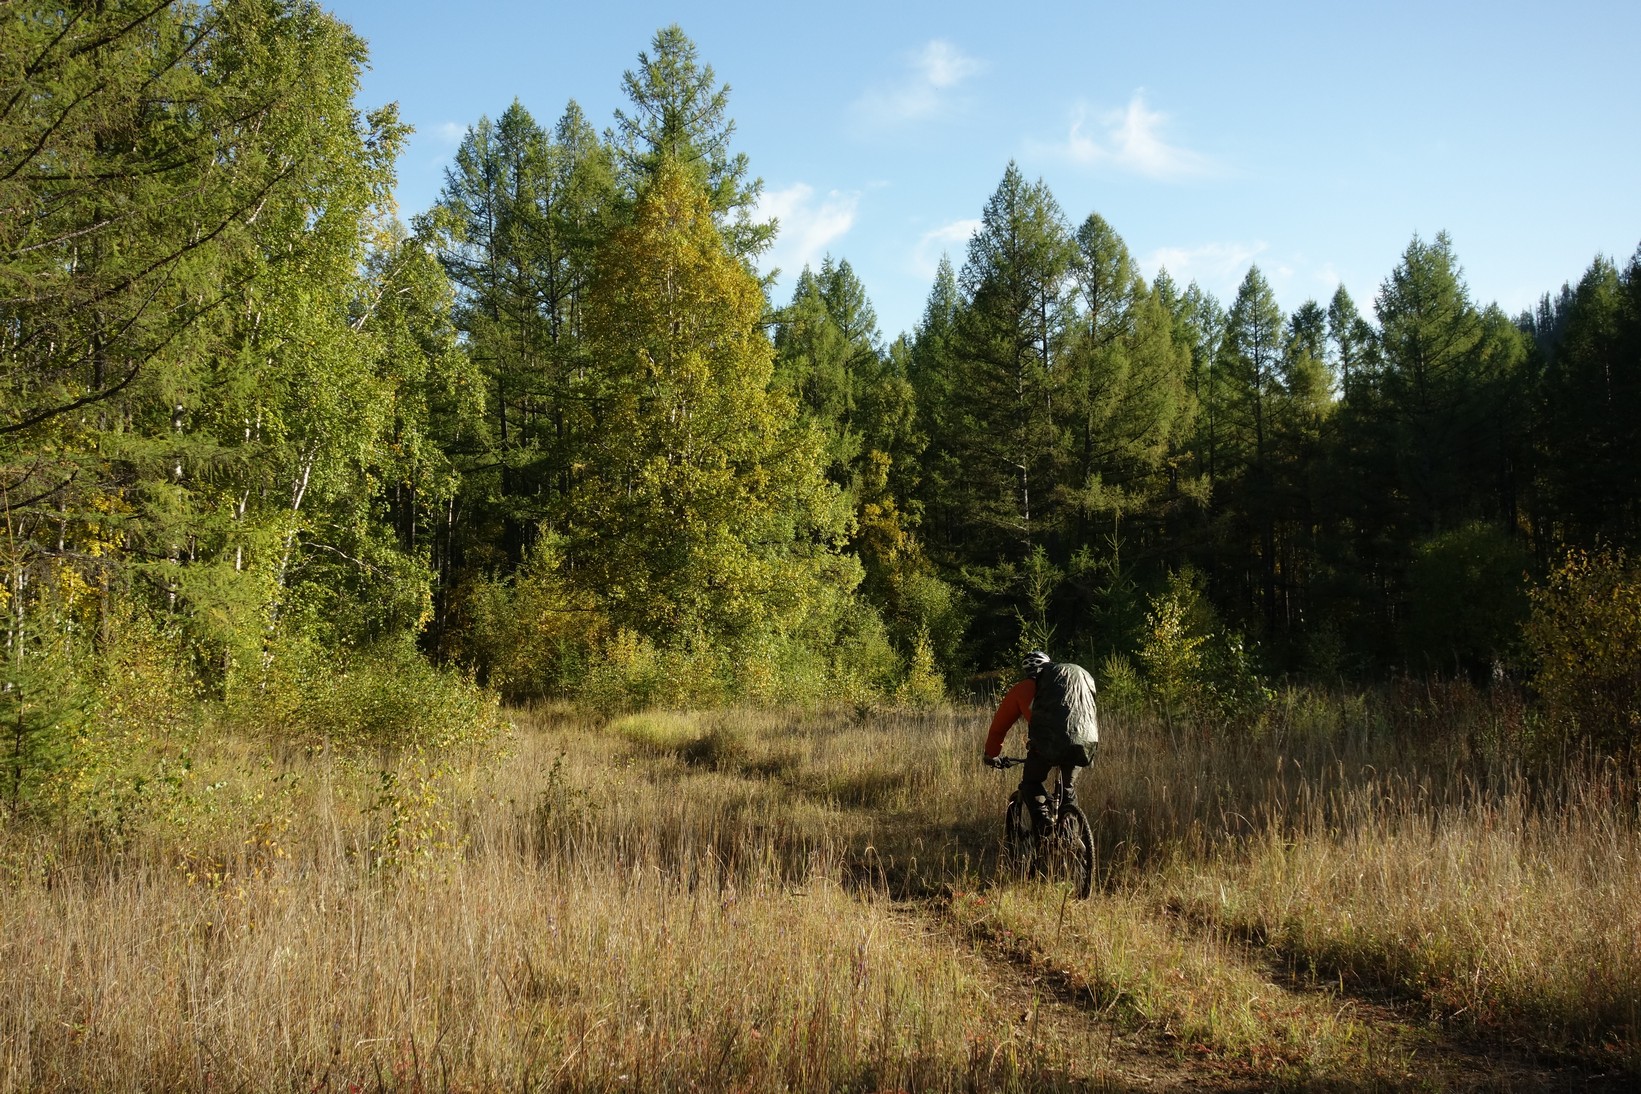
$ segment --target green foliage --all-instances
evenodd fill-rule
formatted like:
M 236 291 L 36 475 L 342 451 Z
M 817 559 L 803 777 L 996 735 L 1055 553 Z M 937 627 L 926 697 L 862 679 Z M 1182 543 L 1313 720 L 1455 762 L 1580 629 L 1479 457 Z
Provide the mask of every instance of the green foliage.
M 75 644 L 65 633 L 32 639 L 14 630 L 5 635 L 8 650 L 0 676 L 0 795 L 9 816 L 14 819 L 28 811 L 50 814 L 58 803 L 40 800 L 70 767 L 74 739 L 84 732 L 93 698 L 75 670 Z
M 1262 711 L 1275 697 L 1259 659 L 1257 647 L 1236 631 L 1221 631 L 1204 649 L 1200 688 L 1204 709 L 1218 719 L 1223 729 L 1226 722 L 1245 727 L 1255 726 Z
M 472 668 L 483 682 L 510 698 L 524 699 L 574 691 L 590 654 L 600 643 L 607 623 L 591 597 L 566 577 L 561 542 L 553 536 L 542 536 L 530 550 L 524 566 L 510 577 L 475 576 L 463 590 L 464 624 L 458 660 Z
M 112 842 L 121 840 L 136 819 L 163 809 L 165 801 L 177 788 L 175 775 L 198 738 L 202 713 L 199 680 L 190 670 L 189 645 L 180 626 L 128 602 L 115 606 L 108 645 L 79 663 L 96 702 L 71 741 L 70 757 L 60 773 L 60 800 L 65 814 Z
M 1052 650 L 1055 644 L 1055 629 L 1049 619 L 1049 607 L 1057 587 L 1064 577 L 1064 573 L 1051 564 L 1043 547 L 1033 548 L 1020 572 L 1021 587 L 1025 602 L 1025 610 L 1017 608 L 1015 613 L 1019 628 L 1013 660 L 1018 665 L 1026 653 L 1035 650 Z
M 724 654 L 700 636 L 663 647 L 629 628 L 619 628 L 593 650 L 582 676 L 568 691 L 596 709 L 607 711 L 631 711 L 657 707 L 707 706 L 725 700 L 729 675 Z
M 1171 573 L 1166 590 L 1152 597 L 1146 634 L 1138 655 L 1144 671 L 1145 689 L 1151 701 L 1171 723 L 1184 717 L 1209 730 L 1222 729 L 1225 722 L 1252 724 L 1275 695 L 1267 684 L 1255 652 L 1240 633 L 1223 627 L 1205 597 L 1202 576 L 1194 570 Z
M 1576 549 L 1568 551 L 1543 584 L 1531 591 L 1531 612 L 1524 633 L 1537 667 L 1535 683 L 1546 704 L 1555 735 L 1589 743 L 1602 750 L 1633 755 L 1641 737 L 1641 572 L 1622 551 L 1610 550 L 1591 553 Z
M 1151 608 L 1146 617 L 1146 631 L 1138 655 L 1145 672 L 1146 688 L 1152 701 L 1170 721 L 1187 711 L 1195 698 L 1202 673 L 1202 647 L 1208 636 L 1193 625 L 1192 615 L 1199 605 L 1199 592 L 1188 574 L 1171 575 L 1169 590 L 1151 599 Z
M 1566 286 L 1555 303 L 1546 297 L 1531 325 L 1536 340 L 1543 408 L 1537 457 L 1550 510 L 1565 524 L 1567 539 L 1587 546 L 1603 539 L 1634 550 L 1641 542 L 1641 253 L 1640 249 L 1622 269 L 1599 257 L 1574 286 Z
M 729 254 L 709 215 L 706 197 L 683 170 L 663 164 L 638 201 L 632 223 L 615 232 L 599 255 L 598 275 L 589 291 L 586 322 L 592 349 L 579 410 L 594 423 L 571 494 L 570 557 L 580 580 L 606 605 L 614 624 L 652 638 L 699 631 L 728 645 L 760 632 L 790 633 L 838 581 L 851 590 L 859 578 L 836 554 L 848 522 L 841 495 L 822 475 L 819 433 L 795 416 L 789 399 L 771 389 L 772 349 L 760 326 L 764 300 L 755 280 Z
M 1102 699 L 1120 709 L 1132 708 L 1145 700 L 1145 685 L 1130 659 L 1121 653 L 1112 652 L 1100 661 L 1097 675 L 1100 685 Z
M 927 631 L 922 631 L 917 636 L 903 676 L 894 693 L 894 698 L 901 704 L 917 708 L 933 708 L 946 700 L 946 690 Z
M 1525 571 L 1569 545 L 1636 542 L 1641 498 L 1641 264 L 1603 260 L 1520 323 L 1472 302 L 1448 236 L 1412 240 L 1378 293 L 1371 325 L 1344 290 L 1284 315 L 1262 273 L 1251 268 L 1230 308 L 1161 272 L 1149 286 L 1116 229 L 1097 213 L 1069 222 L 1045 184 L 1008 165 L 956 270 L 943 258 L 916 336 L 885 342 L 865 286 L 842 257 L 801 272 L 789 305 L 772 311 L 753 263 L 777 226 L 752 220 L 760 185 L 731 143 L 728 91 L 677 25 L 662 28 L 621 83 L 628 102 L 602 137 L 573 100 L 550 130 L 516 102 L 463 137 L 439 200 L 408 237 L 392 215 L 393 160 L 409 132 L 391 107 L 363 116 L 354 105 L 365 44 L 317 5 L 291 0 L 150 4 L 112 0 L 88 6 L 25 3 L 11 21 L 0 94 L 0 573 L 9 674 L 0 693 L 12 814 L 78 808 L 118 832 L 160 740 L 187 741 L 202 697 L 274 740 L 431 748 L 492 735 L 498 718 L 474 685 L 428 668 L 413 644 L 511 699 L 568 696 L 606 708 L 727 702 L 937 703 L 948 683 L 1032 646 L 1109 653 L 1116 688 L 1143 688 L 1173 718 L 1253 720 L 1270 699 L 1255 635 L 1280 667 L 1324 674 L 1405 660 L 1474 673 L 1510 652 Z M 1566 563 L 1536 600 L 1532 625 L 1547 704 L 1605 747 L 1630 738 L 1629 711 L 1571 674 L 1609 671 L 1606 647 L 1570 653 L 1594 608 L 1555 606 L 1601 566 Z M 387 813 L 416 813 L 419 791 L 397 788 Z
M 656 31 L 650 52 L 639 53 L 639 69 L 626 71 L 621 84 L 634 112 L 615 111 L 615 127 L 605 133 L 631 194 L 639 194 L 661 174 L 663 162 L 684 170 L 708 198 L 715 218 L 721 222 L 729 249 L 739 258 L 749 258 L 766 248 L 775 236 L 775 222 L 755 222 L 750 217 L 762 189 L 762 179 L 748 178 L 749 164 L 745 153 L 730 154 L 729 143 L 736 125 L 727 112 L 729 86 L 718 84 L 712 66 L 699 64 L 697 48 L 676 23 Z
M 1527 581 L 1533 562 L 1523 542 L 1490 524 L 1475 522 L 1420 543 L 1408 572 L 1409 609 L 1408 640 L 1410 653 L 1429 668 L 1477 675 L 1497 662 L 1511 661 L 1527 614 Z
M 507 728 L 495 697 L 458 673 L 430 665 L 406 635 L 340 658 L 310 645 L 292 644 L 276 652 L 260 685 L 229 704 L 226 713 L 232 723 L 269 739 L 350 754 L 379 750 L 437 751 L 450 748 L 484 746 L 494 742 Z

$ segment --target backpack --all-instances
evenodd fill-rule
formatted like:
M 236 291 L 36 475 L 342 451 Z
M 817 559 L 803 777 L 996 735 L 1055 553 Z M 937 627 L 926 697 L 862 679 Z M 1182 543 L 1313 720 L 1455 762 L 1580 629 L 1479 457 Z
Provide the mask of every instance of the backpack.
M 1067 663 L 1053 663 L 1038 671 L 1029 729 L 1030 747 L 1051 763 L 1062 765 L 1087 766 L 1093 761 L 1098 742 L 1098 731 L 1094 681 L 1090 674 L 1078 665 Z

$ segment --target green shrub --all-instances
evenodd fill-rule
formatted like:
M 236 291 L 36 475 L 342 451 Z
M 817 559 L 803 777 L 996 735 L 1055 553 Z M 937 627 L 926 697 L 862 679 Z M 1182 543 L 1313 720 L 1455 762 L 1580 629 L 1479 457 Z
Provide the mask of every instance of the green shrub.
M 1120 653 L 1110 653 L 1100 662 L 1097 680 L 1102 702 L 1108 702 L 1120 707 L 1129 707 L 1141 703 L 1144 698 L 1144 685 L 1129 658 Z
M 459 660 L 470 667 L 486 684 L 511 699 L 537 698 L 576 690 L 608 624 L 585 593 L 575 589 L 561 574 L 561 553 L 555 539 L 543 537 L 518 573 L 507 579 L 483 576 L 469 580 L 460 596 L 464 623 L 461 630 Z
M 226 706 L 226 715 L 238 728 L 270 739 L 347 751 L 374 748 L 436 749 L 489 743 L 506 728 L 497 697 L 458 672 L 434 667 L 406 635 L 343 658 L 295 640 L 282 644 L 272 659 L 260 687 L 246 689 Z
M 177 784 L 170 774 L 184 765 L 198 735 L 202 695 L 199 682 L 190 671 L 189 641 L 181 626 L 164 623 L 138 608 L 118 605 L 111 611 L 105 647 L 85 664 L 95 697 L 90 717 L 82 722 L 73 736 L 69 761 L 61 771 L 62 802 L 71 817 L 86 823 L 104 839 L 123 840 L 128 824 L 143 812 L 152 810 Z
M 1411 656 L 1431 669 L 1480 675 L 1496 661 L 1512 659 L 1521 635 L 1521 627 L 1527 613 L 1526 575 L 1533 562 L 1524 544 L 1517 538 L 1487 523 L 1475 522 L 1432 538 L 1419 545 L 1408 573 L 1409 617 L 1404 638 Z
M 1146 690 L 1153 705 L 1171 720 L 1183 717 L 1202 723 L 1253 720 L 1273 696 L 1258 663 L 1257 651 L 1240 633 L 1223 628 L 1206 600 L 1201 575 L 1189 568 L 1170 575 L 1166 591 L 1152 598 L 1139 658 L 1144 669 Z
M 27 812 L 54 812 L 64 777 L 71 769 L 74 740 L 89 730 L 93 697 L 77 670 L 77 644 L 65 633 L 29 637 L 13 632 L 0 671 L 0 801 L 9 817 L 15 818 Z
M 927 630 L 918 632 L 904 675 L 895 690 L 895 699 L 903 705 L 923 709 L 934 707 L 945 701 L 946 693 L 943 680 L 936 663 L 931 642 Z

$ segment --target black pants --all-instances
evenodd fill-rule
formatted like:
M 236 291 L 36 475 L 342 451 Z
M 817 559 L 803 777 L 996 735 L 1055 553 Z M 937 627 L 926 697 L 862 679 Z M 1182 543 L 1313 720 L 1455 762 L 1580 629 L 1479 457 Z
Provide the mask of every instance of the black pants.
M 1051 772 L 1058 766 L 1067 795 L 1074 795 L 1074 781 L 1079 768 L 1069 764 L 1056 765 L 1028 747 L 1022 771 L 1019 795 L 1031 814 L 1036 831 L 1040 836 L 1052 830 L 1053 818 L 1050 812 L 1049 797 L 1045 782 Z

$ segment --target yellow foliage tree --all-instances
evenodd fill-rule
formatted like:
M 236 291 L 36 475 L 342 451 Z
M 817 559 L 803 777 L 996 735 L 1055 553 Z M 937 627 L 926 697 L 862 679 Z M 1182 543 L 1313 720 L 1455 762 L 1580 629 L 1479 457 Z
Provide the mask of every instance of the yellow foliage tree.
M 1641 571 L 1628 563 L 1622 551 L 1589 553 L 1574 550 L 1552 571 L 1544 585 L 1531 593 L 1532 611 L 1524 632 L 1538 667 L 1536 681 L 1553 723 L 1567 734 L 1588 740 L 1606 750 L 1633 752 L 1641 736 Z
M 594 590 L 616 624 L 663 641 L 695 635 L 731 641 L 790 630 L 859 583 L 859 564 L 840 552 L 849 524 L 846 502 L 822 474 L 822 439 L 799 421 L 791 398 L 771 388 L 773 349 L 761 325 L 764 301 L 758 284 L 729 251 L 698 181 L 677 165 L 664 160 L 637 201 L 630 223 L 613 234 L 600 253 L 585 307 L 589 354 L 583 385 L 587 444 L 579 454 L 566 527 L 574 573 Z

